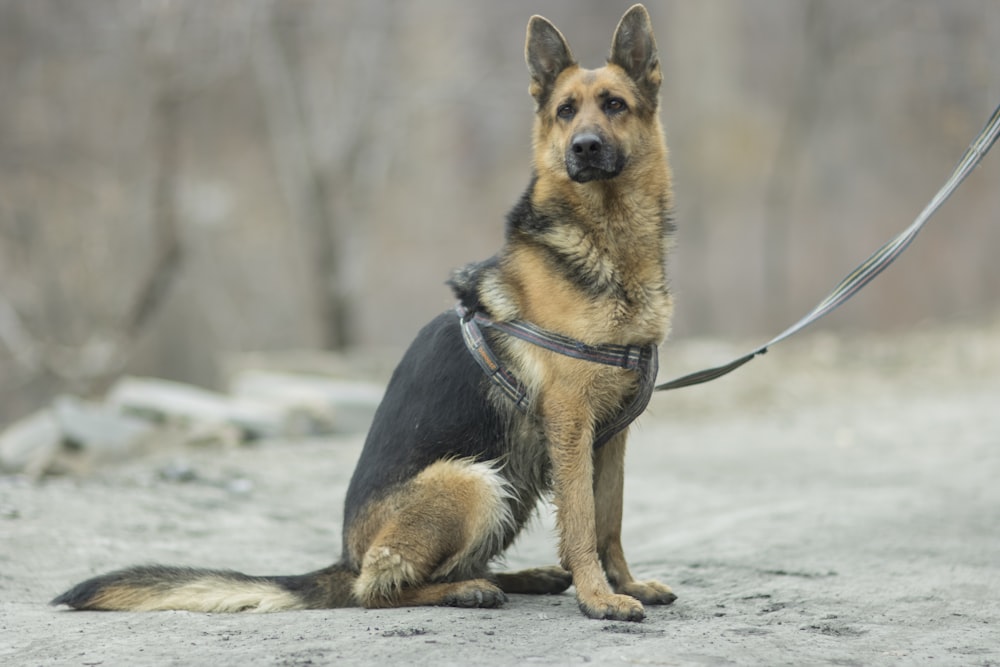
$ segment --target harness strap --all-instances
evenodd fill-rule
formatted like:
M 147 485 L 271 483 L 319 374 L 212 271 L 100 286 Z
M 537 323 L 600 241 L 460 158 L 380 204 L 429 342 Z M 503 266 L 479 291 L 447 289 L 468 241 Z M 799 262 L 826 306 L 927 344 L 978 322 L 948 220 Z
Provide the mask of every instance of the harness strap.
M 516 320 L 508 322 L 496 322 L 480 312 L 476 312 L 473 317 L 480 325 L 497 330 L 553 352 L 578 359 L 637 371 L 648 346 L 618 345 L 614 344 L 590 345 L 572 338 L 544 329 L 524 320 Z
M 501 365 L 495 354 L 489 346 L 481 330 L 475 317 L 470 315 L 462 304 L 458 303 L 455 308 L 460 320 L 463 339 L 469 352 L 490 380 L 494 382 L 515 405 L 521 412 L 527 411 L 528 395 L 524 385 Z
M 640 362 L 640 386 L 628 406 L 615 417 L 610 423 L 598 425 L 594 441 L 594 450 L 598 449 L 627 427 L 644 412 L 653 394 L 658 370 L 658 351 L 656 345 L 650 345 L 642 349 L 647 352 Z
M 655 344 L 642 346 L 607 344 L 593 345 L 544 329 L 526 321 L 496 322 L 480 311 L 471 312 L 460 302 L 454 307 L 460 321 L 464 343 L 471 355 L 490 380 L 499 387 L 521 412 L 527 411 L 529 398 L 526 388 L 514 375 L 504 368 L 488 344 L 482 331 L 483 327 L 491 328 L 556 353 L 573 358 L 640 372 L 639 387 L 627 406 L 612 419 L 598 425 L 595 430 L 594 449 L 599 448 L 634 421 L 646 408 L 653 393 L 658 367 L 658 352 Z

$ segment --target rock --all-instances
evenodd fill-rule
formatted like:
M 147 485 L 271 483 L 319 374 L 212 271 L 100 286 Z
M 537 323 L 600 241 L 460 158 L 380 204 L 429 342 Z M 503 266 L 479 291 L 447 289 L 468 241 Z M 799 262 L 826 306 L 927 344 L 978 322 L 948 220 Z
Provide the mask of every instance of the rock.
M 57 457 L 62 446 L 62 431 L 51 409 L 43 409 L 15 422 L 0 434 L 0 472 L 13 473 L 22 473 L 34 477 L 44 474 Z
M 115 408 L 83 401 L 72 396 L 60 396 L 51 406 L 15 423 L 0 435 L 0 471 L 25 474 L 33 479 L 46 474 L 76 472 L 98 460 L 120 460 L 135 454 L 157 430 L 155 425 L 124 413 Z
M 236 426 L 245 438 L 256 438 L 282 435 L 285 431 L 285 410 L 274 405 L 244 397 L 232 398 L 216 392 L 172 381 L 150 378 L 126 377 L 117 382 L 107 396 L 108 403 L 128 412 L 161 422 L 203 428 L 207 426 Z
M 55 400 L 52 409 L 53 414 L 62 432 L 63 446 L 83 450 L 108 458 L 124 458 L 139 448 L 156 429 L 155 425 L 148 421 L 128 414 L 115 407 L 85 402 L 72 396 L 61 396 Z
M 234 395 L 280 407 L 286 414 L 286 433 L 290 435 L 312 435 L 326 433 L 354 433 L 367 431 L 384 392 L 384 386 L 371 382 L 337 379 L 305 374 L 247 369 L 236 373 L 230 381 L 230 391 Z
M 164 465 L 157 469 L 157 476 L 162 480 L 174 483 L 187 483 L 195 481 L 199 479 L 199 475 L 193 465 L 186 461 L 182 460 L 175 460 Z

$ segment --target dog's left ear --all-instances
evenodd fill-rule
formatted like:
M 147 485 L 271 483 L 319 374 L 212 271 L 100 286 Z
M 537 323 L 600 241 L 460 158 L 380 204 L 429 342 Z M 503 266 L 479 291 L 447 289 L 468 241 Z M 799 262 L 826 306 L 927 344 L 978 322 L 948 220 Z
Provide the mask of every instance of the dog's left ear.
M 628 75 L 650 99 L 655 100 L 659 90 L 662 80 L 656 43 L 652 30 L 649 14 L 643 5 L 637 3 L 624 14 L 615 32 L 608 62 L 623 68 Z

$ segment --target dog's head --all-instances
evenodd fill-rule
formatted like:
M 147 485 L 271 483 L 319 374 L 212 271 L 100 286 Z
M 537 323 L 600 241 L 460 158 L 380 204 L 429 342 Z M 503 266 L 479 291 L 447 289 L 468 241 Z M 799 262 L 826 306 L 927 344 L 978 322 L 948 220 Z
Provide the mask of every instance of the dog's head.
M 531 78 L 530 92 L 537 103 L 534 141 L 536 170 L 547 173 L 564 170 L 569 179 L 578 183 L 616 178 L 625 169 L 633 152 L 649 140 L 648 133 L 659 127 L 655 120 L 660 85 L 662 79 L 656 45 L 647 11 L 642 5 L 635 5 L 624 14 L 615 32 L 607 65 L 593 71 L 578 66 L 564 37 L 554 25 L 540 16 L 533 16 L 527 26 L 526 59 Z

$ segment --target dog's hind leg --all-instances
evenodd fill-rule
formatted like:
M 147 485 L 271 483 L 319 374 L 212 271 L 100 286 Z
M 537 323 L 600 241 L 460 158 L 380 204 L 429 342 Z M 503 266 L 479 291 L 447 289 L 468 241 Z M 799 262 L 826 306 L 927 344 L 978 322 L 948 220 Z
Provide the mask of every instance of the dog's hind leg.
M 513 529 L 509 501 L 511 495 L 507 483 L 491 465 L 464 460 L 444 460 L 432 464 L 372 508 L 365 520 L 376 522 L 370 542 L 362 546 L 360 574 L 354 586 L 355 597 L 366 607 L 387 607 L 429 605 L 473 607 L 497 607 L 506 600 L 502 590 L 488 579 L 487 562 L 501 551 L 506 535 Z
M 657 581 L 640 582 L 635 580 L 628 567 L 621 543 L 621 530 L 624 480 L 624 457 L 627 432 L 622 432 L 595 453 L 594 488 L 598 554 L 609 582 L 616 593 L 629 595 L 646 604 L 670 604 L 677 598 L 669 587 Z

